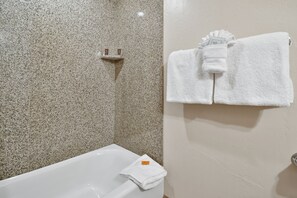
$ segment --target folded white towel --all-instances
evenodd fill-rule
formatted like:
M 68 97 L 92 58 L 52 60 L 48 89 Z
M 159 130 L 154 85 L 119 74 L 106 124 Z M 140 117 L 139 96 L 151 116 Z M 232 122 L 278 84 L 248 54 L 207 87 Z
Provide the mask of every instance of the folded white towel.
M 127 176 L 130 179 L 134 182 L 140 187 L 144 190 L 147 190 L 155 187 L 160 184 L 163 180 L 163 178 L 167 175 L 167 171 L 160 165 L 148 156 L 147 155 L 143 155 L 129 166 L 121 171 L 120 174 Z M 149 161 L 149 165 L 142 165 L 142 161 Z
M 215 80 L 214 103 L 241 105 L 266 106 L 289 106 L 293 101 L 294 96 L 293 91 L 293 87 L 289 72 L 289 38 L 288 33 L 282 32 L 270 33 L 236 40 L 233 46 L 228 49 L 228 57 L 227 59 L 228 71 L 222 74 L 216 74 Z
M 167 77 L 167 102 L 193 103 L 208 104 L 212 104 L 213 88 L 213 74 L 205 73 L 202 72 L 202 53 L 201 49 L 192 49 L 188 50 L 182 50 L 171 53 L 168 60 Z
M 214 73 L 222 73 L 226 71 L 227 71 L 227 65 L 226 61 L 227 55 L 227 44 L 217 44 L 215 45 L 209 45 L 202 48 L 203 54 L 203 63 L 202 68 L 203 72 Z

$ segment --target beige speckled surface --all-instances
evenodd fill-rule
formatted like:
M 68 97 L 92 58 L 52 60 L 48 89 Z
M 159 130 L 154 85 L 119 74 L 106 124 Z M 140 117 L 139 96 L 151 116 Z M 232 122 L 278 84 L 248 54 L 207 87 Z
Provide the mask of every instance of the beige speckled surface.
M 159 162 L 162 162 L 162 127 L 163 95 L 162 97 L 163 81 L 163 62 L 162 58 L 163 50 L 163 1 L 159 0 L 140 1 L 128 0 L 121 0 L 116 3 L 117 8 L 118 26 L 119 30 L 117 33 L 118 45 L 124 49 L 124 54 L 125 58 L 124 63 L 117 73 L 116 86 L 116 116 L 115 139 L 115 143 L 139 154 L 147 153 Z M 144 12 L 144 17 L 138 17 L 136 12 Z
M 119 0 L 70 0 L 66 1 L 52 0 L 10 0 L 0 2 L 0 104 L 0 180 L 26 172 L 96 149 L 114 142 L 139 154 L 147 153 L 160 162 L 162 161 L 162 68 L 163 1 L 159 0 L 145 1 Z M 99 50 L 107 47 L 115 49 L 119 47 L 123 48 L 125 60 L 114 64 L 110 62 L 101 60 L 98 55 Z M 137 11 L 143 11 L 146 15 L 141 18 L 136 15 Z
M 103 63 L 97 55 L 98 51 L 108 44 L 112 30 L 109 25 L 113 18 L 112 11 L 114 5 L 107 0 L 74 0 L 62 1 L 54 0 L 30 1 L 11 0 L 7 1 L 0 1 L 0 58 L 1 62 L 0 83 L 0 100 L 1 131 L 0 138 L 1 160 L 0 178 L 6 178 L 66 159 L 109 144 L 113 143 L 115 104 L 115 93 L 114 68 L 111 63 Z

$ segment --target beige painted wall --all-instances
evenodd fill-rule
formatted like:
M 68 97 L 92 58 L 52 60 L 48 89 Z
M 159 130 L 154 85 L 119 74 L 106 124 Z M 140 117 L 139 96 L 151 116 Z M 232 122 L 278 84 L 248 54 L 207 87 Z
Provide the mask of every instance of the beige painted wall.
M 165 102 L 164 111 L 164 164 L 169 173 L 166 179 L 166 194 L 171 198 L 265 198 L 276 197 L 297 198 L 297 167 L 293 167 L 290 162 L 291 155 L 297 151 L 297 105 L 293 104 L 290 108 L 270 108 L 218 105 L 207 106 L 203 105 L 187 105 Z M 224 0 L 165 0 L 164 37 L 164 64 L 166 65 L 168 56 L 173 50 L 195 48 L 202 38 L 210 31 L 223 28 L 235 34 L 238 38 L 258 34 L 277 31 L 288 31 L 294 43 L 290 50 L 291 75 L 295 86 L 295 94 L 297 86 L 297 0 Z

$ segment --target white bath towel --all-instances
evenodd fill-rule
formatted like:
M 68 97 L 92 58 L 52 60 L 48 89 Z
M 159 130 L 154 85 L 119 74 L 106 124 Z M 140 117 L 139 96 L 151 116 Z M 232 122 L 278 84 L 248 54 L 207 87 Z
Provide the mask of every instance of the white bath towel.
M 202 68 L 203 72 L 214 73 L 222 73 L 227 71 L 227 65 L 226 61 L 227 55 L 227 44 L 218 44 L 214 45 L 209 45 L 202 48 L 203 54 L 203 63 Z
M 212 104 L 213 90 L 213 74 L 205 73 L 202 72 L 202 51 L 199 49 L 192 49 L 188 50 L 182 50 L 171 53 L 168 60 L 167 77 L 167 102 L 193 103 L 208 104 Z
M 129 166 L 121 171 L 120 174 L 126 176 L 134 182 L 140 187 L 144 190 L 148 190 L 155 187 L 160 184 L 163 180 L 163 178 L 167 175 L 167 171 L 160 165 L 148 156 L 147 155 L 143 155 Z M 143 161 L 147 163 L 148 161 L 148 164 L 144 165 L 142 163 Z
M 289 106 L 293 101 L 293 87 L 289 72 L 289 38 L 288 33 L 279 32 L 277 33 L 270 33 L 236 40 L 234 45 L 228 49 L 228 57 L 227 59 L 228 71 L 222 74 L 216 74 L 215 81 L 214 102 L 217 103 L 239 105 L 268 106 Z

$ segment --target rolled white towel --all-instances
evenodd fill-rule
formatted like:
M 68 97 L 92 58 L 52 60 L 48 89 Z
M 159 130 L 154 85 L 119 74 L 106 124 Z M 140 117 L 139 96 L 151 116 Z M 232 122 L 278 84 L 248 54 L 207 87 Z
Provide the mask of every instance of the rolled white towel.
M 227 57 L 227 44 L 217 44 L 215 45 L 210 45 L 203 47 L 202 52 L 203 50 L 203 63 L 202 68 L 203 72 L 212 73 L 222 73 L 227 71 L 227 65 L 226 61 Z
M 120 174 L 126 176 L 144 190 L 148 190 L 155 187 L 161 183 L 163 179 L 167 174 L 167 171 L 160 165 L 148 156 L 147 155 L 143 155 L 129 166 L 124 169 L 120 172 Z

